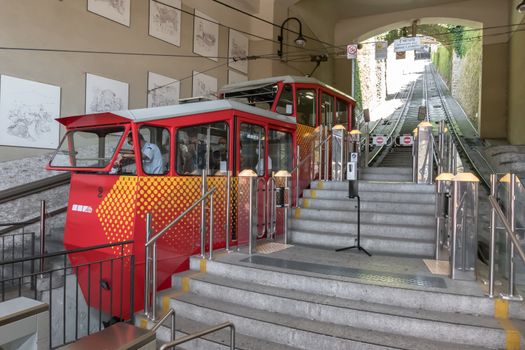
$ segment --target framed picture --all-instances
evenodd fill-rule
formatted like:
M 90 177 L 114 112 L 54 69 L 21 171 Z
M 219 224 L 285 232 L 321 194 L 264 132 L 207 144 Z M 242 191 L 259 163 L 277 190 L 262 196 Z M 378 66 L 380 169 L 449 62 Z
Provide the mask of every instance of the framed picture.
M 116 111 L 129 109 L 128 108 L 129 85 L 127 83 L 87 73 L 86 74 L 86 114 L 97 113 L 109 111 Z
M 248 73 L 248 61 L 245 59 L 248 55 L 248 49 L 249 41 L 248 37 L 230 28 L 229 33 L 229 39 L 228 62 L 228 66 L 232 68 L 236 69 L 246 74 Z
M 124 25 L 130 27 L 130 0 L 88 0 L 88 11 L 92 12 Z
M 60 116 L 60 87 L 4 75 L 0 75 L 0 144 L 12 146 L 43 148 L 57 148 L 59 139 L 59 123 L 54 120 Z
M 198 71 L 193 71 L 192 90 L 192 97 L 205 97 L 211 99 L 217 99 L 217 91 L 218 87 L 217 78 L 212 76 L 197 72 Z
M 181 27 L 181 0 L 150 0 L 149 21 L 149 35 L 177 46 L 180 46 Z
M 180 89 L 180 81 L 172 78 L 151 72 L 148 72 L 148 108 L 162 106 L 175 105 L 179 103 Z
M 193 41 L 194 53 L 207 57 L 215 61 L 218 61 L 219 35 L 219 24 L 214 19 L 195 9 L 194 24 L 194 39 Z
M 233 84 L 248 81 L 248 77 L 233 70 L 228 70 L 228 84 Z

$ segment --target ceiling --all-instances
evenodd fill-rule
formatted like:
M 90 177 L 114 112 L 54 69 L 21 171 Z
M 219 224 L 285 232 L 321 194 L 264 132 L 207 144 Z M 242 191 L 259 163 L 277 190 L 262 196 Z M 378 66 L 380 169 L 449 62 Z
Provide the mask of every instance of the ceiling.
M 337 20 L 345 19 L 355 17 L 361 17 L 408 10 L 416 8 L 428 7 L 450 3 L 460 2 L 466 0 L 325 0 L 321 1 L 317 0 L 301 0 L 296 2 L 296 6 L 313 5 L 317 7 L 324 7 L 329 5 L 330 9 L 325 9 Z

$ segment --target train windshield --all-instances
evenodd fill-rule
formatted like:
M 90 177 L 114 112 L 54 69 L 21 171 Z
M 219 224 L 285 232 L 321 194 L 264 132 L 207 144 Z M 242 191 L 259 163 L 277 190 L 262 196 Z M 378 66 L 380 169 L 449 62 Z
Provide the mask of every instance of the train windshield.
M 267 110 L 271 109 L 277 94 L 278 90 L 278 84 L 262 84 L 264 85 L 242 87 L 225 93 L 224 96 L 225 99 L 232 99 L 238 102 L 256 107 Z
M 124 134 L 124 127 L 113 127 L 109 128 L 105 128 L 74 130 L 67 133 L 62 140 L 60 145 L 50 163 L 50 167 L 94 168 L 105 168 L 111 161 Z

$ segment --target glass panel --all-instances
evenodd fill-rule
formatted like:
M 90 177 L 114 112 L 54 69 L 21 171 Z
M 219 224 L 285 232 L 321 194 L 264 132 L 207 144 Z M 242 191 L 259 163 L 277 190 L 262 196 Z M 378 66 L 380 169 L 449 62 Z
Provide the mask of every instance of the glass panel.
M 228 124 L 224 122 L 181 128 L 177 131 L 177 173 L 185 175 L 202 175 L 202 171 L 206 170 L 208 175 L 226 175 L 228 168 Z M 211 154 L 208 160 L 206 154 Z
M 336 116 L 335 125 L 340 124 L 344 126 L 348 129 L 348 103 L 342 100 L 337 99 L 336 106 Z
M 283 86 L 283 90 L 281 94 L 277 103 L 276 110 L 277 113 L 284 114 L 288 115 L 293 114 L 293 93 L 292 86 L 287 84 Z
M 123 135 L 124 127 L 115 127 L 113 128 L 69 131 L 64 137 L 51 162 L 51 166 L 60 167 L 93 168 L 103 168 L 107 166 L 115 153 L 117 147 Z
M 289 172 L 291 172 L 293 168 L 293 150 L 292 135 L 289 133 L 280 131 L 270 130 L 269 133 L 269 161 L 272 165 L 271 171 L 276 172 L 282 170 L 286 170 Z
M 334 103 L 334 97 L 329 95 L 325 93 L 322 94 L 321 109 L 321 122 L 322 124 L 328 126 L 330 130 L 333 125 Z
M 268 84 L 270 85 L 255 86 L 249 86 L 243 89 L 237 89 L 233 92 L 229 92 L 224 94 L 224 99 L 231 99 L 241 103 L 246 104 L 267 110 L 270 110 L 274 102 L 278 89 L 278 85 L 274 84 Z
M 265 155 L 265 131 L 263 127 L 256 125 L 241 123 L 240 138 L 240 170 L 250 169 L 256 172 L 259 177 L 265 175 L 264 158 L 258 155 Z M 269 159 L 268 163 L 270 170 L 272 166 L 271 159 Z
M 316 91 L 313 89 L 297 89 L 297 123 L 308 125 L 314 127 L 316 126 Z
M 149 126 L 142 126 L 139 130 L 139 136 L 141 152 L 141 158 L 143 171 L 147 174 L 154 175 L 166 174 L 169 170 L 169 148 L 170 140 L 169 131 L 165 128 Z

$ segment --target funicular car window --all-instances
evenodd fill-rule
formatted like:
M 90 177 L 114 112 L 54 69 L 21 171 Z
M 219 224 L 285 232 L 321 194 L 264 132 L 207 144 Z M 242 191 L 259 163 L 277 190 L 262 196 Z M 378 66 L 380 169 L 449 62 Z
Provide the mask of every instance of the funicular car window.
M 195 126 L 181 128 L 177 130 L 176 156 L 176 169 L 178 174 L 183 175 L 201 175 L 204 169 L 208 175 L 226 176 L 229 156 L 228 151 L 228 133 L 229 128 L 227 122 L 217 122 L 219 123 L 206 124 Z
M 160 127 L 150 126 L 142 126 L 139 130 L 139 138 L 141 153 L 141 160 L 144 173 L 151 175 L 158 175 L 165 174 L 169 171 L 170 165 L 170 133 L 168 129 Z
M 283 86 L 283 88 L 276 106 L 276 110 L 275 110 L 277 113 L 284 114 L 288 115 L 293 114 L 293 90 L 291 85 L 287 84 Z
M 308 125 L 314 127 L 316 126 L 316 91 L 313 89 L 297 89 L 296 95 L 297 99 L 297 122 L 301 124 Z
M 252 87 L 248 87 L 230 92 L 225 93 L 224 96 L 225 99 L 231 99 L 235 101 L 257 107 L 266 110 L 270 110 L 274 102 L 278 89 L 278 84 L 264 84 L 264 85 Z
M 124 127 L 113 127 L 109 128 L 86 129 L 69 131 L 62 140 L 60 145 L 52 159 L 50 165 L 57 167 L 94 168 L 103 168 L 107 166 L 114 155 L 118 145 L 124 134 Z
M 342 100 L 338 99 L 337 98 L 336 107 L 336 119 L 335 124 L 340 124 L 348 128 L 348 103 Z
M 241 123 L 240 134 L 240 170 L 250 169 L 257 173 L 258 176 L 264 176 L 265 174 L 264 155 L 266 154 L 265 149 L 265 130 L 262 126 L 245 123 Z M 272 170 L 272 161 L 270 157 L 268 157 L 268 167 L 270 174 Z
M 291 172 L 293 168 L 293 148 L 292 135 L 286 132 L 273 130 L 270 130 L 268 138 L 269 157 L 272 161 L 272 171 L 277 172 L 281 170 L 285 170 Z

